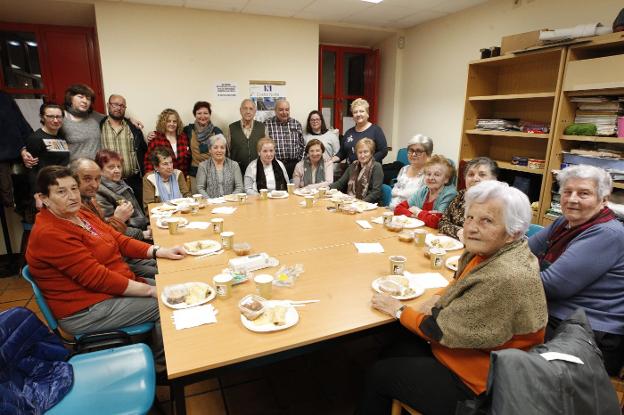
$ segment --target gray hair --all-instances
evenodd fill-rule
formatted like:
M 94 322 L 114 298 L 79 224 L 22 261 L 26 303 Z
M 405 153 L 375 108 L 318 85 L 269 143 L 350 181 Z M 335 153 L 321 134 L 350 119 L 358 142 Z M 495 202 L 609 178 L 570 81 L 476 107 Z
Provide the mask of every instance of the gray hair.
M 511 187 L 506 183 L 493 180 L 489 180 L 481 182 L 467 190 L 465 194 L 465 216 L 473 203 L 484 203 L 485 201 L 495 199 L 503 202 L 503 217 L 507 234 L 517 239 L 524 235 L 529 227 L 532 216 L 532 211 L 528 197 L 518 189 Z
M 77 178 L 79 172 L 80 172 L 84 165 L 88 164 L 89 165 L 96 166 L 94 167 L 100 168 L 98 164 L 93 160 L 88 158 L 79 158 L 74 160 L 70 163 L 69 167 L 72 173 L 73 176 Z
M 576 165 L 565 168 L 557 174 L 557 180 L 561 190 L 569 179 L 589 179 L 594 181 L 596 187 L 598 199 L 601 200 L 611 194 L 613 182 L 610 174 L 602 168 L 588 165 Z
M 209 148 L 212 148 L 217 142 L 222 140 L 226 146 L 227 148 L 227 141 L 224 135 L 222 134 L 216 134 L 210 137 L 209 138 Z
M 420 134 L 415 134 L 407 143 L 407 149 L 412 145 L 421 145 L 424 149 L 427 155 L 427 156 L 431 156 L 433 151 L 433 140 L 428 136 Z
M 466 163 L 464 171 L 464 177 L 466 177 L 470 169 L 482 165 L 488 167 L 491 175 L 497 179 L 499 171 L 497 163 L 491 159 L 487 157 L 478 157 L 473 159 L 472 159 Z
M 256 109 L 256 105 L 252 99 L 250 98 L 246 98 L 241 101 L 240 107 L 241 109 L 246 102 L 250 102 L 254 108 L 255 109 Z

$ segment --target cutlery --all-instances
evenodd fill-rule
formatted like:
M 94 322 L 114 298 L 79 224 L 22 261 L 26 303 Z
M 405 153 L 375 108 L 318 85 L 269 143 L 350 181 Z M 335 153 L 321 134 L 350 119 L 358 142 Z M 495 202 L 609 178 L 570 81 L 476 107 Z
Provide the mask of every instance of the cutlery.
M 194 257 L 197 259 L 200 259 L 205 257 L 213 255 L 217 255 L 223 253 L 224 249 L 217 251 Z
M 316 303 L 321 301 L 319 300 L 302 300 L 298 301 L 290 300 L 283 300 L 294 306 L 295 305 L 303 305 L 311 303 Z

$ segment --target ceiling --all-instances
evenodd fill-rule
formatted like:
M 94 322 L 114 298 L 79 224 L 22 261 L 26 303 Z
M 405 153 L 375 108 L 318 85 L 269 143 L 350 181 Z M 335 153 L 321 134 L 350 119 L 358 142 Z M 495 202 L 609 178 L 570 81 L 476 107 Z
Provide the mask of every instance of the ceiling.
M 369 3 L 359 0 L 108 0 L 132 3 L 171 6 L 240 13 L 265 15 L 296 18 L 318 21 L 322 23 L 337 23 L 387 29 L 406 29 L 423 22 L 441 17 L 485 2 L 488 0 L 385 0 L 378 4 Z

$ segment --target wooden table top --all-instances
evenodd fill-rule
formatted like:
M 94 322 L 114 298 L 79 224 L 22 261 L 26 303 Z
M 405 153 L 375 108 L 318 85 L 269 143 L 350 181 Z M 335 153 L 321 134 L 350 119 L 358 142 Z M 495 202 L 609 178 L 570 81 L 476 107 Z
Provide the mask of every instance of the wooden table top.
M 370 300 L 373 293 L 371 282 L 377 277 L 389 274 L 389 255 L 403 255 L 407 257 L 406 270 L 412 272 L 431 272 L 430 263 L 423 255 L 423 249 L 411 244 L 400 242 L 395 234 L 376 224 L 372 230 L 362 230 L 354 220 L 379 216 L 383 210 L 354 215 L 329 212 L 322 205 L 311 209 L 300 208 L 297 204 L 301 198 L 291 196 L 288 200 L 256 201 L 250 198 L 248 204 L 225 218 L 227 230 L 234 230 L 239 239 L 252 243 L 255 252 L 266 252 L 278 259 L 282 265 L 304 264 L 304 271 L 293 288 L 273 287 L 273 299 L 307 300 L 317 298 L 320 302 L 297 308 L 301 319 L 294 327 L 281 331 L 266 333 L 251 332 L 242 325 L 237 304 L 242 297 L 255 291 L 254 283 L 250 281 L 235 286 L 231 297 L 225 300 L 217 299 L 211 302 L 218 311 L 217 323 L 176 331 L 172 321 L 172 309 L 160 304 L 161 323 L 169 378 L 173 379 L 333 338 L 388 323 L 394 319 L 371 308 Z M 217 262 L 214 256 L 207 261 L 186 258 L 181 261 L 159 260 L 160 273 L 156 279 L 159 296 L 166 285 L 192 281 L 202 281 L 212 284 L 212 277 L 222 271 L 225 262 L 234 255 L 227 251 Z M 368 242 L 379 241 L 386 251 L 382 254 L 358 254 L 353 242 Z M 171 236 L 164 230 L 154 233 L 155 241 L 164 246 L 188 238 L 186 232 L 203 232 L 188 230 L 178 235 Z M 430 297 L 435 290 L 427 290 L 422 296 L 405 303 L 416 304 Z M 255 272 L 273 274 L 278 268 L 268 268 Z M 440 271 L 448 279 L 453 273 L 445 269 Z M 207 218 L 203 212 L 197 218 Z

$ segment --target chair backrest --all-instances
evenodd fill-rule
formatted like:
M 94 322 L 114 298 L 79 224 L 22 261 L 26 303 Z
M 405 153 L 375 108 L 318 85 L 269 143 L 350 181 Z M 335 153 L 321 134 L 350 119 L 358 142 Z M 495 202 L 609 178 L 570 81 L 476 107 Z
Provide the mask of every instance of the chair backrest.
M 382 204 L 383 206 L 387 206 L 390 204 L 392 196 L 392 187 L 386 184 L 382 184 Z
M 50 329 L 56 332 L 58 328 L 58 324 L 54 316 L 49 308 L 45 299 L 41 291 L 37 285 L 29 271 L 28 264 L 22 270 L 21 274 L 24 279 L 30 283 L 34 293 L 36 301 L 39 307 L 45 318 Z
M 397 153 L 397 157 L 396 161 L 398 161 L 405 165 L 409 164 L 409 162 L 407 154 L 407 148 L 401 148 Z
M 525 234 L 528 237 L 530 237 L 538 232 L 543 229 L 543 226 L 542 226 L 538 224 L 530 224 Z

